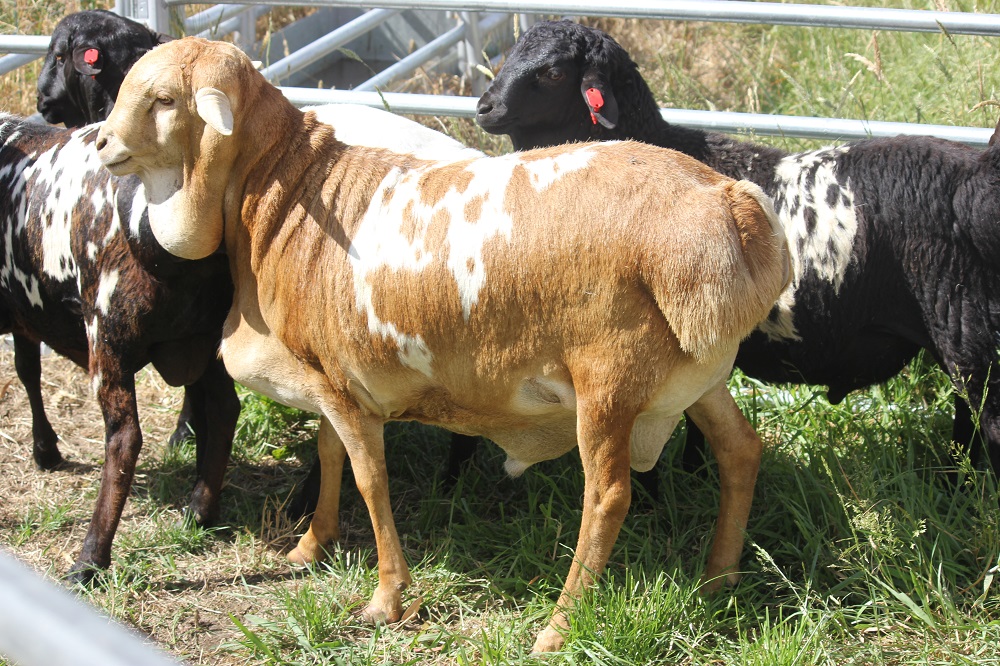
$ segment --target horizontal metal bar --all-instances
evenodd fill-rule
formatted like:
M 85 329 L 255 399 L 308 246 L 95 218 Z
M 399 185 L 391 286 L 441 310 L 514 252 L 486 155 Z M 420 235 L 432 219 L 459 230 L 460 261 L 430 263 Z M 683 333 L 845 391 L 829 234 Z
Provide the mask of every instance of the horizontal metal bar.
M 378 26 L 402 11 L 398 9 L 374 9 L 341 26 L 324 36 L 304 46 L 288 56 L 279 60 L 260 71 L 268 80 L 275 81 L 285 78 L 323 58 L 330 53 Z
M 911 135 L 934 136 L 976 146 L 985 146 L 993 133 L 992 129 L 955 126 L 778 115 L 694 110 L 662 109 L 661 114 L 668 122 L 691 128 L 735 134 L 751 131 L 760 136 L 780 136 L 817 139 L 836 142 L 882 136 Z M 292 103 L 298 106 L 338 103 L 352 103 L 384 108 L 383 99 L 392 112 L 418 115 L 435 115 L 474 118 L 477 98 L 473 97 L 388 93 L 284 87 L 279 89 Z
M 31 54 L 11 54 L 0 57 L 0 75 L 6 74 L 14 70 L 38 59 L 42 57 L 41 55 Z
M 400 77 L 410 73 L 431 59 L 446 51 L 465 38 L 469 24 L 463 23 L 436 38 L 416 51 L 367 80 L 358 85 L 355 89 L 360 91 L 371 90 L 381 87 Z M 495 29 L 508 18 L 507 14 L 490 14 L 481 20 L 478 25 L 481 32 L 485 34 Z
M 921 32 L 947 32 L 953 34 L 1000 35 L 1000 14 L 951 12 L 828 5 L 809 5 L 727 0 L 631 0 L 626 4 L 611 3 L 606 0 L 374 0 L 381 7 L 385 8 L 466 11 L 596 16 L 785 25 L 805 27 L 830 27 Z M 282 4 L 296 6 L 348 6 L 371 7 L 373 0 L 282 0 Z M 274 0 L 239 0 L 245 4 L 268 4 Z M 187 4 L 189 0 L 163 0 L 168 5 Z
M 46 35 L 42 36 L 8 35 L 0 35 L 0 53 L 17 54 L 28 54 L 43 55 L 47 52 L 50 41 L 50 36 Z
M 815 139 L 835 142 L 873 137 L 885 137 L 902 135 L 933 136 L 975 146 L 985 146 L 992 135 L 993 129 L 956 126 L 848 119 L 843 119 L 693 110 L 661 109 L 661 114 L 668 122 L 691 128 L 729 133 L 743 133 L 750 131 L 762 136 L 778 136 Z
M 393 112 L 418 115 L 439 115 L 470 118 L 474 117 L 477 98 L 473 97 L 449 96 L 403 93 L 381 93 L 373 91 L 334 90 L 296 87 L 280 87 L 279 90 L 296 106 L 316 105 L 335 103 L 346 103 L 361 104 L 383 109 L 387 105 Z
M 0 632 L 0 653 L 21 666 L 49 666 L 55 664 L 73 664 L 77 666 L 177 666 L 177 663 L 152 646 L 144 643 L 139 636 L 112 621 L 64 589 L 43 579 L 30 569 L 5 552 L 0 551 Z
M 242 27 L 242 16 L 236 16 L 223 21 L 217 24 L 213 24 L 209 27 L 197 33 L 188 33 L 186 34 L 208 39 L 214 39 L 218 40 L 231 33 L 239 31 Z
M 207 30 L 242 13 L 251 9 L 251 5 L 243 4 L 236 5 L 216 5 L 206 10 L 189 17 L 184 20 L 184 24 L 185 34 L 192 34 Z
M 242 29 L 241 21 L 244 17 L 237 15 L 218 24 L 212 24 L 210 27 L 195 34 L 196 36 L 208 39 L 218 39 L 231 33 L 236 32 Z M 269 12 L 271 8 L 262 6 L 251 9 L 254 21 L 260 16 Z

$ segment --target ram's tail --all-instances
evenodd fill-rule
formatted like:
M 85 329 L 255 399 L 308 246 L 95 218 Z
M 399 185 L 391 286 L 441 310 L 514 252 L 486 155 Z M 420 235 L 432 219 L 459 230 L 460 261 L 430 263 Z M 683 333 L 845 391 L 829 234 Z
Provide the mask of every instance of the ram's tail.
M 673 239 L 674 251 L 661 262 L 658 276 L 653 285 L 654 296 L 684 350 L 700 360 L 708 360 L 742 340 L 767 316 L 778 297 L 790 280 L 791 270 L 784 231 L 770 200 L 758 186 L 748 181 L 728 181 L 715 189 L 706 190 L 691 198 L 687 215 L 699 217 L 685 225 L 689 232 Z

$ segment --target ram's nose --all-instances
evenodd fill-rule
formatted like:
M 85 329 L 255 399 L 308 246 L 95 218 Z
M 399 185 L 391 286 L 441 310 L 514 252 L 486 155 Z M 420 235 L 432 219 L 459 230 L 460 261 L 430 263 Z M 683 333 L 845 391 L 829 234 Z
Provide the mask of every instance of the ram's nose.
M 95 142 L 95 146 L 98 153 L 98 157 L 104 166 L 116 175 L 123 175 L 122 167 L 128 160 L 128 156 L 114 140 L 114 134 L 108 129 L 108 125 L 104 124 L 99 130 Z

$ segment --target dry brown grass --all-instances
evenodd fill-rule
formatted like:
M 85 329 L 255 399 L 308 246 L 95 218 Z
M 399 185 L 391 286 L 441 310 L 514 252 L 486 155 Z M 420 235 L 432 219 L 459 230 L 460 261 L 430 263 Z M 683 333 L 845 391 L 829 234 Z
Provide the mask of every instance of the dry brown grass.
M 239 637 L 229 617 L 264 612 L 266 603 L 247 591 L 258 585 L 268 589 L 297 585 L 281 553 L 288 547 L 296 530 L 273 503 L 266 504 L 256 525 L 240 527 L 238 535 L 227 531 L 206 541 L 207 547 L 175 552 L 162 540 L 162 533 L 177 529 L 191 480 L 192 464 L 164 465 L 165 443 L 173 429 L 182 392 L 164 384 L 157 374 L 146 369 L 138 377 L 137 390 L 144 445 L 131 498 L 126 506 L 115 543 L 116 575 L 122 577 L 85 594 L 96 604 L 121 617 L 192 663 L 226 664 L 243 662 L 219 647 Z M 46 407 L 68 464 L 50 473 L 36 470 L 31 457 L 31 416 L 24 390 L 16 376 L 11 348 L 0 343 L 0 498 L 0 542 L 37 571 L 59 578 L 73 563 L 87 528 L 99 483 L 104 446 L 104 431 L 100 409 L 90 393 L 87 373 L 55 354 L 43 358 L 43 387 Z M 224 501 L 230 503 L 249 487 L 278 497 L 286 493 L 300 473 L 296 464 L 271 462 L 231 466 Z M 177 489 L 166 502 L 159 499 L 164 483 Z M 129 583 L 142 576 L 141 585 Z

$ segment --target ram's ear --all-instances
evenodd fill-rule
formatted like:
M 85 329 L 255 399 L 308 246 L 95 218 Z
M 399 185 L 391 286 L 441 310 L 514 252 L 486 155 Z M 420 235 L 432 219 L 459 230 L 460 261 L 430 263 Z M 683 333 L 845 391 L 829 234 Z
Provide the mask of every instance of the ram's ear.
M 592 120 L 595 125 L 599 123 L 609 129 L 613 129 L 617 126 L 619 117 L 619 107 L 610 84 L 601 75 L 596 66 L 590 66 L 585 70 L 581 83 L 581 93 L 590 111 Z
M 228 136 L 232 134 L 233 128 L 233 114 L 229 98 L 220 90 L 209 87 L 198 89 L 195 96 L 197 113 L 211 127 L 221 134 Z
M 103 66 L 103 55 L 98 48 L 91 46 L 79 46 L 73 49 L 72 58 L 75 70 L 81 74 L 87 76 L 95 76 L 101 73 Z

